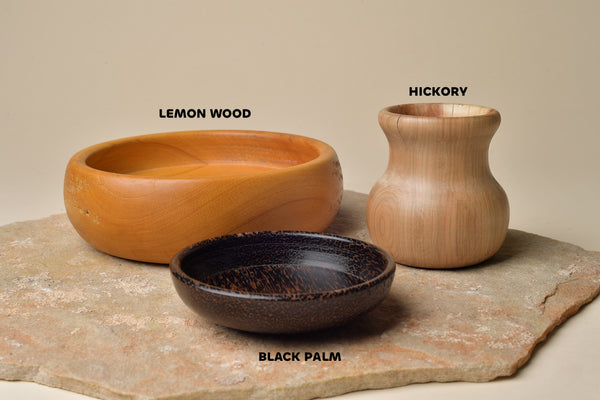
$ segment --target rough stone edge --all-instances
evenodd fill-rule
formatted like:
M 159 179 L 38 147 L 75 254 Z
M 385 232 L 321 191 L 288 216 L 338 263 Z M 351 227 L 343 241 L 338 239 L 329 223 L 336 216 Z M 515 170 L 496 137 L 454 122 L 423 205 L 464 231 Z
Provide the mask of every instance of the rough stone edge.
M 147 400 L 151 399 L 162 400 L 219 400 L 225 398 L 232 400 L 275 400 L 284 398 L 291 400 L 302 400 L 332 397 L 348 393 L 366 390 L 386 389 L 420 383 L 439 382 L 487 382 L 503 376 L 511 376 L 519 367 L 515 365 L 492 364 L 484 368 L 478 366 L 467 369 L 456 370 L 452 367 L 428 368 L 400 372 L 391 369 L 366 375 L 346 376 L 319 382 L 312 381 L 292 386 L 275 388 L 267 386 L 257 386 L 246 389 L 200 390 L 196 392 L 181 394 L 175 394 L 155 398 L 142 395 L 120 392 L 108 389 L 100 384 L 64 376 L 58 376 L 46 372 L 43 367 L 30 366 L 30 367 L 17 366 L 5 380 L 13 380 L 28 381 L 77 393 L 92 397 L 109 400 Z M 4 364 L 0 370 L 0 374 L 4 375 L 8 365 Z M 463 376 L 466 372 L 472 375 L 472 379 L 465 379 Z
M 263 387 L 246 390 L 241 395 L 240 399 L 257 400 L 276 400 L 281 399 L 302 400 L 333 397 L 357 391 L 386 389 L 414 384 L 436 382 L 440 383 L 451 382 L 486 382 L 502 376 L 509 376 L 513 368 L 507 365 L 501 367 L 502 372 L 498 371 L 500 365 L 489 365 L 487 370 L 491 376 L 483 375 L 477 378 L 467 380 L 459 376 L 466 371 L 470 373 L 479 372 L 483 369 L 479 366 L 458 371 L 447 367 L 427 369 L 429 377 L 423 378 L 423 368 L 400 372 L 391 370 L 365 375 L 347 376 L 320 382 L 309 382 L 296 386 L 276 388 Z M 228 391 L 220 391 L 206 396 L 207 392 L 200 391 L 181 397 L 176 395 L 157 398 L 156 400 L 189 400 L 194 399 L 211 400 L 220 398 L 224 395 L 228 395 L 228 399 L 238 399 L 237 396 L 229 396 Z M 218 394 L 214 398 L 212 394 Z M 139 400 L 146 399 L 140 397 Z
M 600 284 L 596 288 L 592 285 L 586 285 L 589 290 L 587 292 L 583 299 L 584 300 L 579 300 L 570 306 L 562 310 L 555 323 L 549 325 L 544 332 L 540 334 L 539 338 L 534 342 L 526 356 L 517 362 L 514 369 L 509 375 L 512 375 L 525 364 L 529 361 L 539 345 L 545 342 L 549 335 L 583 307 L 592 302 L 600 293 Z M 569 286 L 577 281 L 582 281 L 582 279 L 578 279 L 560 283 L 557 286 L 557 291 L 550 297 L 546 298 L 546 304 L 551 299 L 565 296 Z

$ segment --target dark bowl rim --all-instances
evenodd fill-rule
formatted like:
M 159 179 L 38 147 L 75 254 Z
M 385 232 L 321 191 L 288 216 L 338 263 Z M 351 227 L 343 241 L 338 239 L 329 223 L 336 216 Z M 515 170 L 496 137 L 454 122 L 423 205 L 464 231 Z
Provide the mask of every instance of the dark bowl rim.
M 362 240 L 334 234 L 304 231 L 281 230 L 279 231 L 265 231 L 249 232 L 220 236 L 195 243 L 179 251 L 172 259 L 169 266 L 172 276 L 182 282 L 192 286 L 197 290 L 221 296 L 264 301 L 306 301 L 339 297 L 352 293 L 359 292 L 369 287 L 374 287 L 387 280 L 394 277 L 396 264 L 391 255 L 381 248 L 371 243 Z M 219 286 L 211 285 L 188 276 L 181 268 L 181 260 L 185 257 L 203 247 L 218 242 L 230 239 L 268 235 L 275 237 L 305 237 L 318 238 L 336 241 L 344 241 L 361 245 L 365 245 L 375 250 L 384 257 L 385 265 L 383 271 L 373 278 L 364 281 L 358 284 L 349 286 L 339 289 L 327 291 L 303 293 L 258 293 L 231 291 Z

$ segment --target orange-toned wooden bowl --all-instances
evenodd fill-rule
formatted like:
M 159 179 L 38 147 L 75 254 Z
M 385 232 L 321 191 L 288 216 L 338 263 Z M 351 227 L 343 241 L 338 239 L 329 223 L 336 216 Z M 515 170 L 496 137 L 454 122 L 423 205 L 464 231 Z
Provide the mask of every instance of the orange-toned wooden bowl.
M 269 230 L 323 231 L 333 220 L 339 207 L 343 190 L 341 169 L 335 151 L 328 145 L 315 139 L 289 134 L 254 131 L 188 131 L 148 135 L 122 139 L 92 146 L 74 154 L 67 167 L 64 184 L 64 196 L 67 215 L 78 233 L 95 248 L 112 255 L 145 262 L 168 263 L 179 250 L 193 243 L 217 236 L 242 232 Z

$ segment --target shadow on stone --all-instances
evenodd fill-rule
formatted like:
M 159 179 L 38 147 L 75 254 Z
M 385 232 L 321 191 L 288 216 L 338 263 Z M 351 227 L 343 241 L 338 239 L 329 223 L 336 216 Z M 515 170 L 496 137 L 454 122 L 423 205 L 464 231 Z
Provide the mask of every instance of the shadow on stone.
M 506 238 L 498 252 L 488 259 L 480 263 L 471 266 L 448 270 L 448 271 L 461 272 L 461 271 L 466 272 L 468 271 L 473 272 L 479 269 L 485 269 L 491 267 L 496 267 L 503 264 L 508 265 L 506 262 L 512 259 L 520 257 L 530 250 L 526 243 L 523 242 L 519 231 L 509 229 Z
M 409 313 L 397 295 L 390 293 L 383 302 L 372 310 L 355 318 L 347 323 L 337 327 L 311 332 L 292 334 L 262 334 L 246 332 L 239 332 L 250 340 L 254 339 L 288 345 L 295 344 L 334 344 L 339 342 L 350 343 L 363 340 L 372 337 L 376 337 L 396 327 Z

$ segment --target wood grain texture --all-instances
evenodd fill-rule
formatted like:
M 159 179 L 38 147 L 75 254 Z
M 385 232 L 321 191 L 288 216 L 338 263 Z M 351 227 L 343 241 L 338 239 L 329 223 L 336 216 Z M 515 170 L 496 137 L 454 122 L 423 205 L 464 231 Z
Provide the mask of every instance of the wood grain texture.
M 64 185 L 65 207 L 70 220 L 80 235 L 94 247 L 111 255 L 145 262 L 166 263 L 181 249 L 193 243 L 213 237 L 233 233 L 266 230 L 290 230 L 323 231 L 335 217 L 342 196 L 342 176 L 337 154 L 328 144 L 307 137 L 273 132 L 241 131 L 190 131 L 148 135 L 117 140 L 89 147 L 74 155 L 67 166 Z
M 340 236 L 306 232 L 255 232 L 218 237 L 193 245 L 179 252 L 170 265 L 173 280 L 176 290 L 186 305 L 206 319 L 220 325 L 250 332 L 269 333 L 298 333 L 318 330 L 344 324 L 371 310 L 385 298 L 389 291 L 394 278 L 395 264 L 390 255 L 370 243 Z
M 367 223 L 373 242 L 391 253 L 397 263 L 428 268 L 453 268 L 473 265 L 485 260 L 498 251 L 506 235 L 509 218 L 509 205 L 505 192 L 491 174 L 488 161 L 489 144 L 500 123 L 500 114 L 491 108 L 469 105 L 447 104 L 408 104 L 384 108 L 379 114 L 379 122 L 389 142 L 390 152 L 387 170 L 370 191 L 367 209 Z

